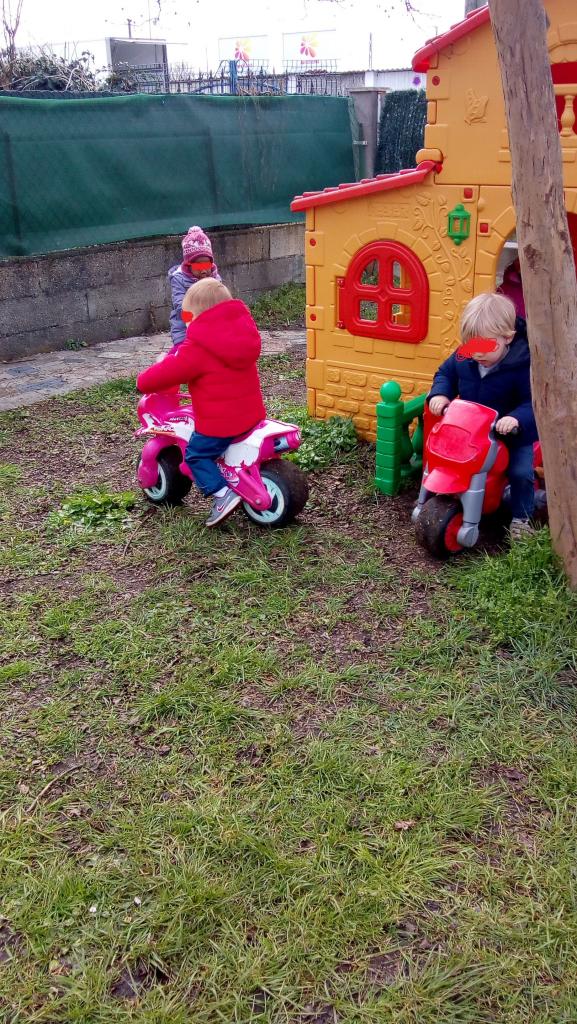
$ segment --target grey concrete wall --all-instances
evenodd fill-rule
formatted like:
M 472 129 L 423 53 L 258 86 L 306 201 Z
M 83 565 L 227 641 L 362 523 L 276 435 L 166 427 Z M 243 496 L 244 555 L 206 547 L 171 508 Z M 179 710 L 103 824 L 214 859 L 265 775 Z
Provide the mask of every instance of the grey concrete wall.
M 81 343 L 87 345 L 139 334 L 167 329 L 170 310 L 170 292 L 167 280 L 167 269 L 182 259 L 179 236 L 73 250 L 36 257 L 0 261 L 0 360 L 11 360 L 35 353 L 69 347 Z M 265 291 L 292 281 L 302 283 L 304 279 L 304 224 L 295 223 L 246 229 L 209 230 L 221 276 L 235 296 L 249 302 Z

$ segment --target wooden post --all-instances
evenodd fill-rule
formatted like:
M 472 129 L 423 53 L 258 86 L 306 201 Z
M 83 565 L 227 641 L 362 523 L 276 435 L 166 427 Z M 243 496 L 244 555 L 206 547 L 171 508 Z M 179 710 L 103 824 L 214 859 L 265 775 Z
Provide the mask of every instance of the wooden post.
M 533 400 L 543 452 L 552 539 L 556 550 L 562 559 L 572 588 L 577 589 L 577 289 L 574 256 L 568 227 L 563 188 L 563 164 L 547 41 L 547 17 L 541 0 L 490 0 L 490 12 L 501 72 L 512 160 L 513 199 L 517 218 L 517 232 L 532 361 Z

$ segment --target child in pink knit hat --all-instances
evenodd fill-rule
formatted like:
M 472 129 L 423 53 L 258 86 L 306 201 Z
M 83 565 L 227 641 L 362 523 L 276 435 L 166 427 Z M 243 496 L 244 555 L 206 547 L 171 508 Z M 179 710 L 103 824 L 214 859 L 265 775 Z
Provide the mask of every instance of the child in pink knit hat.
M 209 238 L 199 226 L 191 226 L 182 240 L 183 262 L 169 269 L 168 276 L 172 297 L 172 309 L 170 317 L 170 332 L 173 345 L 180 344 L 185 338 L 187 326 L 183 321 L 181 317 L 183 299 L 188 289 L 198 281 L 210 276 L 220 281 L 221 279 L 213 259 L 212 245 Z

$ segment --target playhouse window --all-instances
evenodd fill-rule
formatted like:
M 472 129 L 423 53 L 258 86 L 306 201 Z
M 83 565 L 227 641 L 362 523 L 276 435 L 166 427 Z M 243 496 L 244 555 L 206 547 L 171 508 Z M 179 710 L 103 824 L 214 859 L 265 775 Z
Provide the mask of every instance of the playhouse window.
M 407 247 L 397 242 L 383 241 L 369 244 L 356 254 L 350 264 L 345 278 L 339 279 L 339 321 L 351 334 L 417 343 L 425 338 L 428 326 L 429 286 L 425 269 L 416 255 Z
M 376 322 L 378 318 L 378 303 L 373 301 L 361 300 L 360 303 L 360 319 L 363 321 L 372 322 Z
M 377 285 L 379 282 L 379 265 L 377 260 L 371 260 L 364 269 L 361 276 L 361 283 L 365 285 Z

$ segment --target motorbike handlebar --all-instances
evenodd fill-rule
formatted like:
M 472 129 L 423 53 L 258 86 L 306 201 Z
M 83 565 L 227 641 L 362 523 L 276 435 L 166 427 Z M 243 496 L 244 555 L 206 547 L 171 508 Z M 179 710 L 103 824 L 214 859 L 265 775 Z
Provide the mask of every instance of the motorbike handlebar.
M 506 436 L 517 435 L 521 433 L 521 427 L 517 426 L 510 431 L 508 435 L 502 435 L 497 433 L 494 427 L 492 429 L 492 433 L 497 439 L 501 439 Z M 439 414 L 441 418 L 445 416 L 449 409 L 451 404 L 449 401 L 443 408 L 440 414 Z
M 497 440 L 503 441 L 506 437 L 518 435 L 521 433 L 521 426 L 514 428 L 506 434 L 502 434 L 496 431 L 495 427 L 492 428 L 491 433 L 493 437 Z

